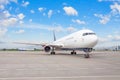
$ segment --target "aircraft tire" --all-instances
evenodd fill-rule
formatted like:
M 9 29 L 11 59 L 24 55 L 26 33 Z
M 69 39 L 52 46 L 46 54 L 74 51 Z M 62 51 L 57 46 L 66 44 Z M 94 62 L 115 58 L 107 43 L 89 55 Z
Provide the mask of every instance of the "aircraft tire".
M 73 52 L 71 52 L 71 55 L 73 55 Z
M 90 55 L 88 54 L 84 54 L 85 59 L 86 58 L 90 58 Z
M 51 55 L 55 55 L 55 52 L 51 52 Z
M 76 52 L 71 52 L 71 55 L 76 55 Z

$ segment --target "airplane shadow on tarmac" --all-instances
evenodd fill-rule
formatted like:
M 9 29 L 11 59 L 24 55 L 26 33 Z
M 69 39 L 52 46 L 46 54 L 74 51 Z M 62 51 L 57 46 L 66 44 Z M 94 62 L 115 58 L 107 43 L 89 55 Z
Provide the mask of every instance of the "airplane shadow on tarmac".
M 77 53 L 79 54 L 75 54 L 71 55 L 70 53 L 57 53 L 54 55 L 49 54 L 51 53 L 46 53 L 42 54 L 37 54 L 40 55 L 53 56 L 64 56 L 69 57 L 67 56 L 74 57 L 84 58 L 84 54 L 81 54 Z M 90 54 L 90 59 L 92 56 L 92 54 Z
M 49 53 L 42 52 L 38 53 L 38 52 L 34 54 L 30 54 L 32 55 L 36 55 L 40 56 L 38 55 L 51 56 L 64 56 L 69 57 L 67 56 L 72 57 L 84 58 L 84 54 L 86 53 L 82 52 L 78 52 L 75 56 L 74 54 L 72 55 L 71 56 L 70 52 L 56 52 L 56 54 L 54 55 L 52 55 Z M 89 56 L 90 54 L 90 58 L 96 58 L 94 59 L 99 58 L 104 57 L 96 54 L 98 53 L 90 53 Z

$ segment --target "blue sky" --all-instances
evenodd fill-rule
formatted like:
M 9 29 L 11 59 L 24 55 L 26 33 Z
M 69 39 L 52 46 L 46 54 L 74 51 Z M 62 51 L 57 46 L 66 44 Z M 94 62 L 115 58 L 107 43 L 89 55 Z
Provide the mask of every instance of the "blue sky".
M 73 32 L 83 29 L 90 29 L 94 31 L 99 37 L 99 43 L 105 43 L 102 45 L 111 46 L 120 44 L 120 0 L 0 0 L 0 41 L 11 42 L 17 41 L 36 42 L 41 42 L 45 41 L 49 42 L 53 41 L 52 29 L 56 31 L 57 38 L 60 38 Z M 11 47 L 10 44 L 0 44 L 1 46 L 0 45 L 1 48 L 6 47 Z M 17 45 L 11 45 L 15 47 Z

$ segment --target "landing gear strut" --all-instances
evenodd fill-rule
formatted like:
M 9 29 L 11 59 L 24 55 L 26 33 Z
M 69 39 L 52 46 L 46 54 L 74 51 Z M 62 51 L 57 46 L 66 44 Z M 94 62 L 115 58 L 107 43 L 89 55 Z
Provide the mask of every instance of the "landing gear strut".
M 71 53 L 72 55 L 76 55 L 76 53 L 74 49 Z
M 90 57 L 89 53 L 85 53 L 84 56 L 86 58 L 90 58 Z
M 90 58 L 90 55 L 89 54 L 92 50 L 92 48 L 86 48 L 82 50 L 85 52 L 84 57 L 86 58 Z
M 51 55 L 55 55 L 54 47 L 52 47 Z

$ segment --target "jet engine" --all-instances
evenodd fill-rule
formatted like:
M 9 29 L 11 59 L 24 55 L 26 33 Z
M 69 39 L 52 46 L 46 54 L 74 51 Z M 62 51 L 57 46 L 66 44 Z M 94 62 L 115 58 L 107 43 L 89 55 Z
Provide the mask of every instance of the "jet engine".
M 45 52 L 50 52 L 51 48 L 50 46 L 45 46 L 44 48 Z

